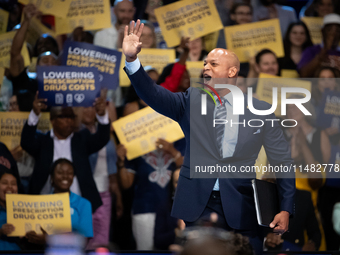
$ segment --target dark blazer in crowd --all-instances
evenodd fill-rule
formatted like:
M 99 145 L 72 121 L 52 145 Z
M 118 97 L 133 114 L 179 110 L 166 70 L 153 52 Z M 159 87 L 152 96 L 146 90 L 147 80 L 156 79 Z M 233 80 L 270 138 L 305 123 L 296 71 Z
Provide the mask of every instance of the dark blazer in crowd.
M 90 201 L 92 205 L 92 211 L 94 212 L 102 203 L 101 199 L 93 178 L 91 168 L 88 157 L 99 150 L 107 144 L 110 138 L 110 124 L 102 125 L 98 122 L 98 128 L 96 133 L 92 134 L 86 129 L 72 133 L 74 134 L 71 140 L 71 150 L 73 163 L 75 167 L 75 174 L 78 180 L 80 189 L 82 196 Z M 53 161 L 54 142 L 50 135 L 50 131 L 44 134 L 37 132 L 37 126 L 31 126 L 26 123 L 23 129 L 21 139 L 21 147 L 35 158 L 35 164 L 33 173 L 29 185 L 29 194 L 39 194 L 44 186 L 50 174 L 50 167 Z
M 193 222 L 199 219 L 207 204 L 217 178 L 191 178 L 190 173 L 190 162 L 196 166 L 224 166 L 229 164 L 239 170 L 243 166 L 253 166 L 263 144 L 271 164 L 289 166 L 292 162 L 290 155 L 290 147 L 284 137 L 281 129 L 275 121 L 273 129 L 271 123 L 264 119 L 276 119 L 274 114 L 263 116 L 256 116 L 247 109 L 247 95 L 244 96 L 245 108 L 245 114 L 239 116 L 239 122 L 247 122 L 251 119 L 262 119 L 265 124 L 261 127 L 257 128 L 239 125 L 237 145 L 233 157 L 221 158 L 216 141 L 216 135 L 212 126 L 213 120 L 214 102 L 207 99 L 207 115 L 201 115 L 201 90 L 190 87 L 185 93 L 173 93 L 154 83 L 141 66 L 137 72 L 128 76 L 137 93 L 147 104 L 158 112 L 178 122 L 184 132 L 187 146 L 183 165 L 181 169 L 173 205 L 172 216 L 189 222 Z M 258 230 L 251 179 L 255 178 L 257 174 L 247 174 L 247 178 L 219 178 L 220 194 L 225 218 L 229 226 L 234 229 L 253 230 Z M 295 186 L 294 174 L 288 175 L 284 177 L 293 177 L 277 179 L 280 198 L 281 210 L 293 213 Z M 253 98 L 254 109 L 269 109 L 271 105 Z M 197 155 L 193 159 L 192 155 Z

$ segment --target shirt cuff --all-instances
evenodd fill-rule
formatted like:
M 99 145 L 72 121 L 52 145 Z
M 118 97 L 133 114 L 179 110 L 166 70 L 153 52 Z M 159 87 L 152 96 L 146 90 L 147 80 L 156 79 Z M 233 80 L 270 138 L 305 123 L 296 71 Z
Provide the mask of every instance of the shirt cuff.
M 28 118 L 27 122 L 29 126 L 36 126 L 38 124 L 40 116 L 41 116 L 41 112 L 39 115 L 36 115 L 34 111 L 32 109 L 31 111 Z
M 96 117 L 99 123 L 103 125 L 105 125 L 109 124 L 109 120 L 108 111 L 106 110 L 104 115 L 103 116 L 99 116 L 96 112 Z
M 125 59 L 125 66 L 127 71 L 129 75 L 132 75 L 138 71 L 141 65 L 140 61 L 139 60 L 137 56 L 137 59 L 131 62 L 127 62 Z

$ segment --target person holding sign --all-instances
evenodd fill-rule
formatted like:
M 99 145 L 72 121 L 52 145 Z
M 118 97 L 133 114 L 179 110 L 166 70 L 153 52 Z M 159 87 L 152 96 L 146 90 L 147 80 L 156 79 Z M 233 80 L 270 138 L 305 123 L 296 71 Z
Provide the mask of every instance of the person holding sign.
M 13 237 L 8 237 L 14 230 L 14 226 L 11 224 L 7 224 L 6 201 L 6 194 L 17 194 L 18 192 L 17 178 L 13 174 L 11 171 L 4 166 L 0 164 L 0 223 L 1 227 L 0 232 L 0 251 L 11 250 L 21 250 L 18 244 L 19 238 Z
M 21 147 L 35 158 L 35 164 L 29 186 L 29 194 L 49 194 L 51 191 L 50 176 L 50 166 L 52 162 L 60 158 L 66 158 L 74 163 L 75 169 L 75 175 L 71 191 L 82 196 L 90 201 L 92 205 L 93 213 L 102 203 L 101 199 L 94 181 L 89 160 L 89 155 L 99 150 L 108 143 L 110 136 L 110 125 L 107 111 L 106 110 L 106 94 L 103 90 L 100 98 L 97 98 L 95 102 L 96 115 L 98 122 L 98 129 L 96 133 L 92 134 L 85 129 L 75 133 L 75 115 L 72 108 L 52 107 L 50 111 L 50 118 L 53 129 L 49 132 L 42 134 L 36 132 L 41 110 L 46 109 L 45 99 L 38 99 L 38 92 L 33 103 L 33 108 L 25 125 L 22 131 L 21 142 Z
M 227 124 L 222 130 L 226 140 L 219 149 L 216 144 L 225 138 L 210 140 L 206 138 L 207 134 L 215 131 L 201 112 L 201 90 L 192 87 L 183 93 L 173 93 L 155 84 L 144 71 L 137 56 L 141 49 L 141 44 L 139 40 L 143 30 L 143 24 L 132 22 L 125 29 L 123 45 L 123 52 L 126 57 L 125 69 L 138 95 L 152 108 L 162 114 L 178 122 L 184 132 L 187 146 L 175 196 L 172 212 L 173 217 L 183 219 L 188 226 L 192 226 L 200 220 L 213 212 L 217 213 L 224 229 L 237 232 L 247 236 L 257 255 L 262 254 L 263 244 L 263 237 L 262 230 L 257 223 L 255 206 L 251 180 L 255 178 L 255 174 L 249 175 L 246 179 L 216 178 L 190 178 L 191 164 L 201 163 L 207 165 L 216 165 L 217 161 L 239 169 L 245 165 L 250 166 L 254 164 L 263 144 L 270 162 L 276 166 L 289 166 L 292 162 L 289 146 L 278 124 L 269 124 L 255 132 L 248 127 L 234 126 L 230 129 Z M 233 52 L 219 48 L 211 51 L 205 61 L 203 72 L 205 82 L 215 86 L 216 78 L 226 78 L 228 83 L 235 85 L 240 67 L 239 60 Z M 295 185 L 294 175 L 287 174 L 284 178 L 277 178 L 278 191 L 281 199 L 280 211 L 269 225 L 275 232 L 284 233 L 288 230 L 289 217 L 293 212 L 294 205 Z M 228 115 L 238 122 L 241 117 L 232 115 L 232 95 L 228 89 L 220 89 L 219 93 L 225 102 L 224 107 Z M 254 108 L 268 109 L 271 105 L 253 98 Z M 246 123 L 253 116 L 249 113 L 242 117 Z M 216 108 L 209 100 L 211 117 Z M 191 135 L 198 138 L 191 140 Z M 192 126 L 191 121 L 198 122 Z M 275 115 L 265 116 L 275 118 Z M 193 158 L 189 158 L 192 151 Z M 207 144 L 200 143 L 205 140 Z

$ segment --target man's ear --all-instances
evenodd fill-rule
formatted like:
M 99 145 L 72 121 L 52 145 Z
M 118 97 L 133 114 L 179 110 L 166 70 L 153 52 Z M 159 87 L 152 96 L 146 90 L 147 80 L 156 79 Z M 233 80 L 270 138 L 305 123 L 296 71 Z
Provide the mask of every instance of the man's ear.
M 256 62 L 254 66 L 256 73 L 260 74 L 258 73 L 260 73 L 260 68 L 258 64 Z
M 237 77 L 238 70 L 237 69 L 234 65 L 233 67 L 229 68 L 228 77 L 229 78 L 233 78 Z
M 234 21 L 236 20 L 236 15 L 235 14 L 231 14 L 230 17 L 231 20 Z

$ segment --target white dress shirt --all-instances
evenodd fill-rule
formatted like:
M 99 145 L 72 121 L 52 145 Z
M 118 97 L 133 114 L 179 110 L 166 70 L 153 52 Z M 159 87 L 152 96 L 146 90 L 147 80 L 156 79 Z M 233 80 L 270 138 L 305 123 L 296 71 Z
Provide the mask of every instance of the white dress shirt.
M 54 145 L 53 152 L 53 162 L 60 158 L 65 158 L 73 162 L 71 148 L 71 140 L 74 134 L 74 132 L 65 139 L 58 139 L 55 135 L 52 128 L 49 134 L 53 140 Z M 29 115 L 27 123 L 31 126 L 35 126 L 38 122 L 41 115 L 36 115 L 32 109 Z M 49 175 L 47 180 L 41 191 L 41 194 L 50 194 L 54 191 L 52 189 L 50 175 Z M 76 194 L 81 196 L 81 193 L 78 180 L 76 176 L 74 176 L 73 182 L 70 188 L 70 191 Z M 106 111 L 105 115 L 103 116 L 96 115 L 98 122 L 104 125 L 109 124 L 108 112 Z

